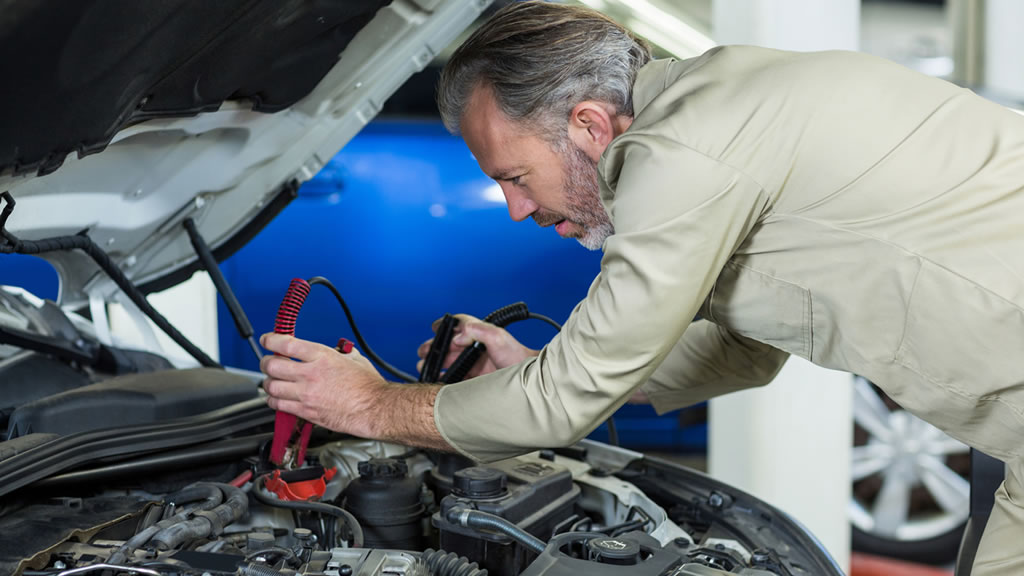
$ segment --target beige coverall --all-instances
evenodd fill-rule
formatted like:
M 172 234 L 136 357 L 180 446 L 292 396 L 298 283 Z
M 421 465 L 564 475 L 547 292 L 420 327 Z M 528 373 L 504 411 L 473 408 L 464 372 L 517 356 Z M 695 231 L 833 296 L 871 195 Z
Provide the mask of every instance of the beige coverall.
M 460 452 L 485 462 L 578 440 L 622 404 L 641 385 L 660 413 L 771 380 L 789 354 L 870 378 L 903 407 L 960 440 L 1010 464 L 976 562 L 975 575 L 1024 574 L 1024 146 L 1024 117 L 968 91 L 868 55 L 847 52 L 793 53 L 750 47 L 723 47 L 686 61 L 656 60 L 643 68 L 634 87 L 635 121 L 609 145 L 599 164 L 602 200 L 617 230 L 605 243 L 600 273 L 557 337 L 533 360 L 442 389 L 435 404 L 435 421 L 443 437 Z

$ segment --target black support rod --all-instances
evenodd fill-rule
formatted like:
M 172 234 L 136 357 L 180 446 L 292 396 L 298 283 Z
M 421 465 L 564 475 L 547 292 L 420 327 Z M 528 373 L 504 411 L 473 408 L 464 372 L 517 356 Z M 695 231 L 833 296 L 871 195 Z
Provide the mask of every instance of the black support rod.
M 254 338 L 254 330 L 242 307 L 222 273 L 217 262 L 208 246 L 198 230 L 192 218 L 186 218 L 183 223 L 195 251 L 203 268 L 208 272 L 218 292 L 223 299 L 235 323 L 237 329 L 242 338 L 248 342 L 259 362 L 262 358 L 262 353 Z

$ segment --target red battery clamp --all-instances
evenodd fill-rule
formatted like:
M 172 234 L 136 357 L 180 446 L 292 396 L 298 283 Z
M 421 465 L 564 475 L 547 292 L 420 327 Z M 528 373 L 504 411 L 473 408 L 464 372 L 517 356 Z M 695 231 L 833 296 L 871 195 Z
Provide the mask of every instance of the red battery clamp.
M 303 464 L 312 429 L 312 424 L 289 413 L 278 411 L 275 418 L 275 426 L 270 455 L 271 462 L 281 468 L 292 469 Z M 310 291 L 310 284 L 304 279 L 296 278 L 292 280 L 278 311 L 275 321 L 275 333 L 293 336 L 298 315 L 304 302 Z M 342 337 L 339 341 L 336 349 L 341 353 L 349 353 L 353 347 L 352 343 Z

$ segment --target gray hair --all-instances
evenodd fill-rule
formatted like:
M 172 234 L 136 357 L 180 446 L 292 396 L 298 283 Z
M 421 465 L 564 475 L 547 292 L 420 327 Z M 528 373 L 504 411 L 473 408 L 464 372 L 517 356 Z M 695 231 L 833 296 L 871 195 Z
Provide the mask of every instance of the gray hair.
M 632 89 L 639 69 L 652 58 L 649 46 L 620 25 L 598 12 L 589 8 L 536 1 L 513 2 L 501 9 L 457 49 L 443 70 L 438 88 L 437 100 L 442 119 L 447 129 L 454 134 L 459 133 L 462 116 L 473 92 L 479 85 L 490 87 L 500 110 L 510 119 L 520 123 L 552 143 L 564 142 L 571 110 L 581 101 L 594 100 L 612 104 L 617 115 L 633 116 Z

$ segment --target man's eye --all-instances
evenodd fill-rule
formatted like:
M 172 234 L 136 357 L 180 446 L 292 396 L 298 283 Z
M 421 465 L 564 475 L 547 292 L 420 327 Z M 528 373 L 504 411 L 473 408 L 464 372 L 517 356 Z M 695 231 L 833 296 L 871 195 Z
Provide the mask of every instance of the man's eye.
M 520 186 L 521 184 L 521 176 L 516 176 L 511 179 L 511 182 L 516 186 Z

